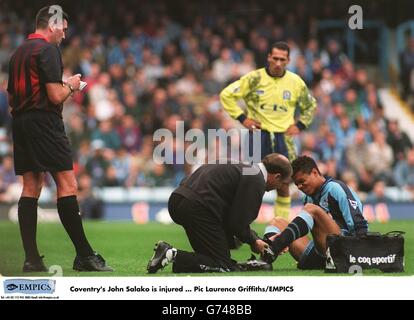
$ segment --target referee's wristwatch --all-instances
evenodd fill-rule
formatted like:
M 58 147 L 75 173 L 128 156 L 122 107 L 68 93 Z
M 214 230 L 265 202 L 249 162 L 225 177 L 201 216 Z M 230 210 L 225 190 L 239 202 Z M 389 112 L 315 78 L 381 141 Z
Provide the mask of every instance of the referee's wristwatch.
M 69 88 L 71 92 L 71 94 L 75 91 L 71 84 L 67 83 L 67 85 Z

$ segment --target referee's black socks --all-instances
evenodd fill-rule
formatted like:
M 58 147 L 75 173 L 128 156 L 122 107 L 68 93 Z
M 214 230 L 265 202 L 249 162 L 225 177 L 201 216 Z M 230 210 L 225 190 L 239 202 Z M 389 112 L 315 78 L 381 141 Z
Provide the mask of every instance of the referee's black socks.
M 85 235 L 79 210 L 79 207 L 77 199 L 75 195 L 69 196 L 58 198 L 57 203 L 57 207 L 60 219 L 65 229 L 72 241 L 75 247 L 78 256 L 89 256 L 93 254 L 93 251 Z
M 26 260 L 31 261 L 36 261 L 40 259 L 36 241 L 37 219 L 37 208 L 38 198 L 21 197 L 18 203 L 18 217 L 21 236 L 26 258 Z

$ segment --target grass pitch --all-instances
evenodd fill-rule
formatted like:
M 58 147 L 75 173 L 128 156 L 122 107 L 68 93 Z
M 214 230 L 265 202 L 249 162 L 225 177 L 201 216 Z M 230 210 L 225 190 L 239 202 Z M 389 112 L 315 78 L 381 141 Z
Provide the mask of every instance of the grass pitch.
M 101 254 L 115 270 L 113 273 L 85 272 L 77 272 L 71 269 L 75 253 L 73 247 L 61 224 L 47 223 L 39 224 L 37 233 L 39 250 L 45 257 L 46 266 L 58 265 L 62 267 L 64 276 L 146 276 L 146 265 L 153 252 L 154 244 L 159 240 L 164 240 L 180 249 L 192 251 L 183 229 L 176 225 L 164 225 L 156 223 L 151 223 L 144 225 L 139 225 L 131 223 L 103 222 L 84 222 L 87 236 L 94 249 Z M 25 273 L 21 271 L 24 257 L 18 225 L 11 222 L 1 221 L 0 226 L 0 273 L 4 276 L 51 276 L 47 273 Z M 394 230 L 405 231 L 405 273 L 387 274 L 372 269 L 363 273 L 367 275 L 386 275 L 397 276 L 414 274 L 414 221 L 392 221 L 385 224 L 374 223 L 370 224 L 370 231 L 378 231 L 383 233 Z M 325 276 L 331 274 L 326 274 L 322 271 L 301 271 L 296 269 L 296 263 L 289 254 L 284 254 L 274 263 L 272 272 L 239 272 L 223 274 L 216 273 L 210 274 L 203 274 L 203 276 L 246 276 L 250 275 L 259 276 Z M 245 260 L 250 257 L 250 247 L 244 244 L 240 249 L 232 252 L 233 258 L 240 261 Z M 178 276 L 171 272 L 171 266 L 168 266 L 153 276 Z M 252 227 L 261 234 L 266 226 L 257 224 Z

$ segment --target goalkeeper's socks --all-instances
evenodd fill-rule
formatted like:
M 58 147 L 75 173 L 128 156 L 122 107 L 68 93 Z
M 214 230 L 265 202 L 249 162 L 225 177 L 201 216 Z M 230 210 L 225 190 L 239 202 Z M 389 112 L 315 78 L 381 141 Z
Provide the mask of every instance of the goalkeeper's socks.
M 286 197 L 278 196 L 276 200 L 275 199 L 274 213 L 275 217 L 277 216 L 281 217 L 285 219 L 288 219 L 290 211 L 291 205 L 291 200 L 290 196 Z
M 282 250 L 288 246 L 294 241 L 306 235 L 312 230 L 314 223 L 313 217 L 308 213 L 306 211 L 302 211 L 286 228 L 279 236 L 275 238 L 272 244 L 272 249 L 277 256 Z

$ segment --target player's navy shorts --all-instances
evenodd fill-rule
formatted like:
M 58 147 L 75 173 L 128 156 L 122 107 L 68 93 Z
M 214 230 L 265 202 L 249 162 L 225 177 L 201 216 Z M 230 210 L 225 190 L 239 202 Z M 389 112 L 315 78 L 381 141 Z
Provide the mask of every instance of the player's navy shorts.
M 260 131 L 261 135 L 261 160 L 267 155 L 271 153 L 278 153 L 283 155 L 287 157 L 292 162 L 296 157 L 296 152 L 294 144 L 293 138 L 284 134 L 286 133 L 273 133 L 263 130 Z M 249 151 L 252 152 L 253 148 L 253 136 L 252 132 L 249 132 Z M 249 155 L 252 156 L 252 154 Z
M 41 111 L 33 111 L 13 116 L 12 125 L 12 130 L 14 154 L 14 163 L 16 175 L 21 175 L 26 172 L 55 172 L 73 170 L 72 155 L 70 144 L 65 132 L 63 120 L 56 113 Z

